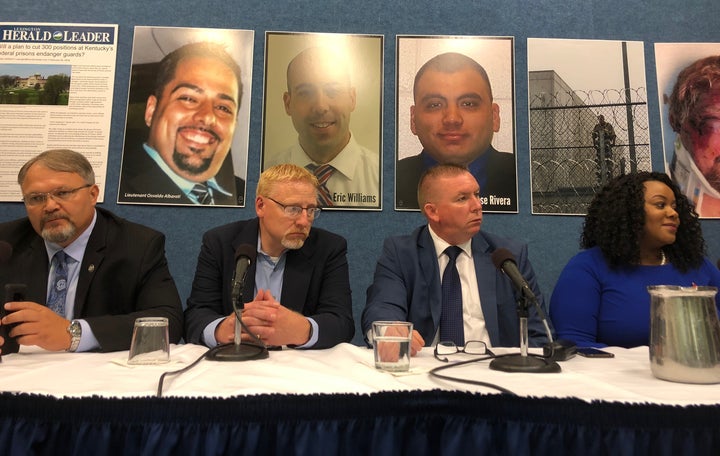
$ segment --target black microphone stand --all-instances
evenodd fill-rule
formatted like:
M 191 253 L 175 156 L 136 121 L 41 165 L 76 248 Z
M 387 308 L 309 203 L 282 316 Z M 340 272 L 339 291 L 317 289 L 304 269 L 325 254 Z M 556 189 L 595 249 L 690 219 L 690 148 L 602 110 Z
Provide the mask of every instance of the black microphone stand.
M 217 349 L 208 354 L 208 359 L 216 361 L 242 361 L 264 359 L 269 357 L 267 346 L 256 335 L 252 334 L 242 321 L 242 295 L 241 286 L 239 291 L 233 294 L 232 304 L 236 318 L 234 341 L 215 348 Z M 241 338 L 243 328 L 255 340 L 242 343 Z
M 529 313 L 528 308 L 528 299 L 523 292 L 518 300 L 518 312 L 520 328 L 520 354 L 515 354 L 496 357 L 489 365 L 490 369 L 507 372 L 542 373 L 556 373 L 561 371 L 559 364 L 552 360 L 545 358 L 528 354 L 528 317 Z M 548 338 L 552 337 L 548 327 L 546 325 L 546 330 L 548 330 Z

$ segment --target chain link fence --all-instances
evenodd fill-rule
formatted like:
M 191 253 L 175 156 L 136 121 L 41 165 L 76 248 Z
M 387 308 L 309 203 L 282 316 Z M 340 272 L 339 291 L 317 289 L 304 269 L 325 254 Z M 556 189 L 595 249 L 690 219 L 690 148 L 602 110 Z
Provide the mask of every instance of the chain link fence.
M 646 93 L 644 88 L 625 90 L 561 91 L 550 94 L 545 92 L 530 93 L 530 121 L 532 209 L 534 214 L 571 214 L 584 215 L 588 204 L 601 187 L 615 176 L 637 171 L 651 171 L 651 160 Z M 600 124 L 600 115 L 611 128 Z

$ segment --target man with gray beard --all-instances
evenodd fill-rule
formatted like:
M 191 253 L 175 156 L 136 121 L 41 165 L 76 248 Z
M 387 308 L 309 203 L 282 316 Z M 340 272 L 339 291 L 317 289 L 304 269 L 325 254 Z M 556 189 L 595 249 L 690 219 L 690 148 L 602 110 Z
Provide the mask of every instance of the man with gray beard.
M 129 349 L 135 320 L 139 317 L 164 317 L 168 318 L 170 342 L 177 343 L 182 337 L 182 307 L 178 292 L 169 271 L 165 255 L 163 234 L 144 226 L 130 222 L 96 206 L 99 191 L 91 165 L 82 154 L 69 150 L 48 150 L 29 160 L 19 171 L 18 179 L 28 217 L 0 224 L 0 241 L 6 242 L 13 248 L 6 261 L 0 265 L 0 287 L 10 284 L 24 284 L 26 288 L 23 300 L 4 304 L 6 315 L 1 321 L 1 325 L 13 325 L 8 332 L 21 345 L 36 345 L 47 350 L 85 351 L 98 350 L 105 352 Z
M 236 322 L 232 300 L 232 281 L 236 268 L 236 253 L 240 249 L 258 250 L 256 260 L 248 268 L 242 296 L 245 303 L 241 319 L 252 335 L 261 339 L 268 345 L 302 348 L 328 348 L 342 342 L 350 342 L 354 333 L 354 326 L 347 259 L 347 243 L 343 237 L 311 226 L 320 213 L 317 200 L 318 182 L 316 177 L 306 169 L 292 164 L 280 164 L 265 170 L 258 181 L 255 203 L 257 218 L 225 224 L 204 234 L 191 292 L 186 309 L 186 341 L 211 346 L 233 342 Z M 252 339 L 243 330 L 243 339 Z

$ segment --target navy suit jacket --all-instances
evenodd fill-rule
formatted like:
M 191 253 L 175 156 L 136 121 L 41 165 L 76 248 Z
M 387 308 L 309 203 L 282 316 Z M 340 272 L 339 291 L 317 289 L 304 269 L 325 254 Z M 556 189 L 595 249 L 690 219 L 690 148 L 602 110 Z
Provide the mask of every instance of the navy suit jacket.
M 441 280 L 435 247 L 426 224 L 409 235 L 391 237 L 385 240 L 381 256 L 377 264 L 373 282 L 368 289 L 366 305 L 362 315 L 362 331 L 366 338 L 373 321 L 384 320 L 410 321 L 423 338 L 427 345 L 431 345 L 439 326 L 441 310 Z M 478 289 L 485 322 L 492 346 L 519 346 L 520 341 L 517 299 L 519 295 L 508 278 L 492 264 L 491 253 L 497 248 L 506 248 L 515 256 L 518 267 L 533 291 L 546 314 L 547 310 L 527 254 L 527 244 L 484 232 L 480 232 L 473 237 L 471 245 L 478 283 Z M 534 306 L 530 306 L 528 322 L 530 346 L 540 346 L 547 341 L 546 332 Z
M 480 188 L 481 196 L 487 198 L 489 202 L 483 204 L 483 211 L 516 212 L 518 207 L 516 177 L 516 166 L 514 154 L 499 152 L 491 146 L 486 152 L 488 157 L 487 166 L 487 183 Z M 397 162 L 396 171 L 396 208 L 401 209 L 418 209 L 417 189 L 420 178 L 426 168 L 423 153 L 401 159 Z M 498 204 L 489 200 L 491 196 L 495 198 L 510 198 L 510 205 Z
M 303 246 L 297 250 L 288 250 L 283 280 L 281 302 L 283 306 L 314 319 L 318 325 L 318 341 L 312 348 L 328 348 L 342 342 L 349 342 L 355 333 L 347 259 L 347 244 L 345 238 L 318 228 L 312 228 Z M 202 343 L 202 334 L 207 325 L 219 318 L 228 316 L 233 312 L 232 299 L 232 277 L 236 267 L 235 252 L 241 244 L 249 244 L 255 249 L 258 241 L 259 219 L 255 219 L 230 223 L 213 229 L 204 234 L 192 288 L 185 313 L 186 321 L 186 339 L 192 343 Z M 256 268 L 254 261 L 247 272 L 243 296 L 243 302 L 250 302 L 255 298 L 254 281 Z
M 174 281 L 168 269 L 164 246 L 165 238 L 163 234 L 144 226 L 127 221 L 101 208 L 96 208 L 97 216 L 96 223 L 90 236 L 80 268 L 74 307 L 74 318 L 86 320 L 104 352 L 129 350 L 136 317 L 168 317 L 170 342 L 176 343 L 182 338 L 183 314 L 181 301 Z M 49 268 L 49 263 L 44 241 L 35 231 L 26 217 L 13 221 L 0 224 L 0 239 L 9 242 L 13 248 L 12 256 L 6 264 L 0 265 L 0 286 L 10 283 L 25 283 L 27 287 L 26 300 L 46 305 Z

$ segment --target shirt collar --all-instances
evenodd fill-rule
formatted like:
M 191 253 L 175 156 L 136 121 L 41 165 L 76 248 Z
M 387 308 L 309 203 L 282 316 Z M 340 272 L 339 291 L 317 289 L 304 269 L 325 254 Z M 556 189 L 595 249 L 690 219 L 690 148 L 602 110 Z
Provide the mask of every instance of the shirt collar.
M 195 198 L 189 194 L 193 188 L 197 183 L 178 176 L 165 162 L 159 154 L 159 153 L 146 143 L 143 146 L 146 152 L 167 176 L 188 196 L 192 199 Z M 215 191 L 228 196 L 232 194 L 228 192 L 219 185 L 214 176 L 206 181 L 207 185 Z

